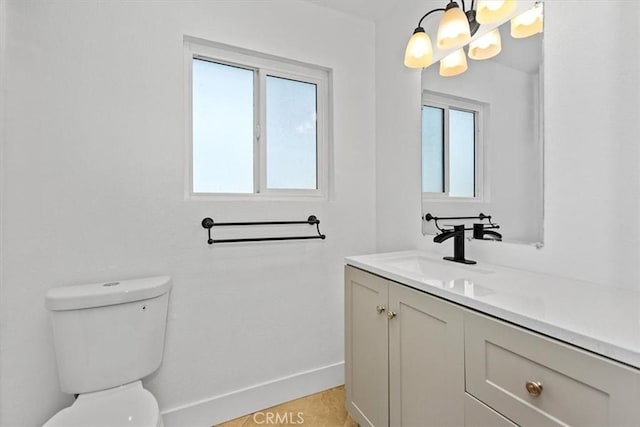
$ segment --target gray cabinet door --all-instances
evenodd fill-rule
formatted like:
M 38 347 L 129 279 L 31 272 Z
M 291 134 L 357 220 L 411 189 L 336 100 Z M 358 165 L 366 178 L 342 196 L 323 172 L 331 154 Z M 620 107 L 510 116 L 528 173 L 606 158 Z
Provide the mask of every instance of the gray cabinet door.
M 361 426 L 371 426 L 382 427 L 388 425 L 388 322 L 386 313 L 388 297 L 388 281 L 372 274 L 347 266 L 345 270 L 345 343 L 346 355 L 345 362 L 346 406 L 348 411 Z
M 395 316 L 389 320 L 389 349 L 390 425 L 395 427 L 462 426 L 464 422 L 464 342 L 463 311 L 457 306 L 401 285 L 390 282 L 389 293 L 389 310 L 395 312 Z
M 465 394 L 465 427 L 517 427 L 517 425 L 513 423 L 469 394 Z

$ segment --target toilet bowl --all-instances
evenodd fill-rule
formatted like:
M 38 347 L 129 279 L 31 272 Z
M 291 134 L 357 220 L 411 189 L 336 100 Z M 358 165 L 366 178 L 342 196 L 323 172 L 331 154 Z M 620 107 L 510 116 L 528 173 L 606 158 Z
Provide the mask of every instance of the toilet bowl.
M 164 427 L 156 399 L 149 391 L 143 388 L 141 380 L 159 368 L 163 357 L 166 318 L 171 281 L 168 276 L 149 278 L 56 288 L 50 289 L 45 299 L 45 304 L 51 315 L 60 387 L 64 392 L 79 395 L 71 406 L 63 409 L 45 423 L 43 427 L 118 427 L 122 426 L 151 427 Z
M 43 427 L 102 427 L 125 426 L 148 427 L 163 427 L 163 423 L 156 400 L 152 394 L 143 388 L 140 380 L 130 384 L 102 391 L 81 394 L 71 406 L 62 410 L 52 417 Z

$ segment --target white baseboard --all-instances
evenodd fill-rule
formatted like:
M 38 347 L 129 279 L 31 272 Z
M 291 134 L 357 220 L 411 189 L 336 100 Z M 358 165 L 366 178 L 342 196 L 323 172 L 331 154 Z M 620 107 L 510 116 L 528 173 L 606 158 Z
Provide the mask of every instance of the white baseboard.
M 335 364 L 289 376 L 225 394 L 216 396 L 189 404 L 163 411 L 162 415 L 165 427 L 207 427 L 286 402 L 344 384 L 344 361 Z

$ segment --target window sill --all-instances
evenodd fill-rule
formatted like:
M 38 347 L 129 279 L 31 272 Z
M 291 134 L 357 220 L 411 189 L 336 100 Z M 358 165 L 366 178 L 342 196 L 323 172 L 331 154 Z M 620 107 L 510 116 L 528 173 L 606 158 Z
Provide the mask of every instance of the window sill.
M 329 200 L 324 194 L 313 195 L 278 194 L 217 194 L 198 193 L 194 194 L 187 194 L 185 198 L 187 201 L 202 202 L 324 202 Z
M 444 202 L 461 203 L 485 203 L 489 201 L 482 198 L 475 197 L 477 198 L 453 197 L 436 197 L 422 196 L 422 202 L 436 203 L 440 202 L 440 203 Z

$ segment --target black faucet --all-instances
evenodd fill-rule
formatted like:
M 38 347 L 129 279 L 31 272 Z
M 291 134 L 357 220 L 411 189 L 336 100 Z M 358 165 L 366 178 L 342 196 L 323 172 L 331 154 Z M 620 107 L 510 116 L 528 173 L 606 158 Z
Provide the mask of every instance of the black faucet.
M 442 259 L 465 264 L 476 264 L 476 261 L 465 259 L 465 251 L 464 247 L 465 233 L 465 225 L 455 225 L 452 230 L 445 230 L 440 234 L 436 235 L 433 240 L 436 243 L 441 243 L 451 238 L 454 238 L 454 257 L 445 257 Z

